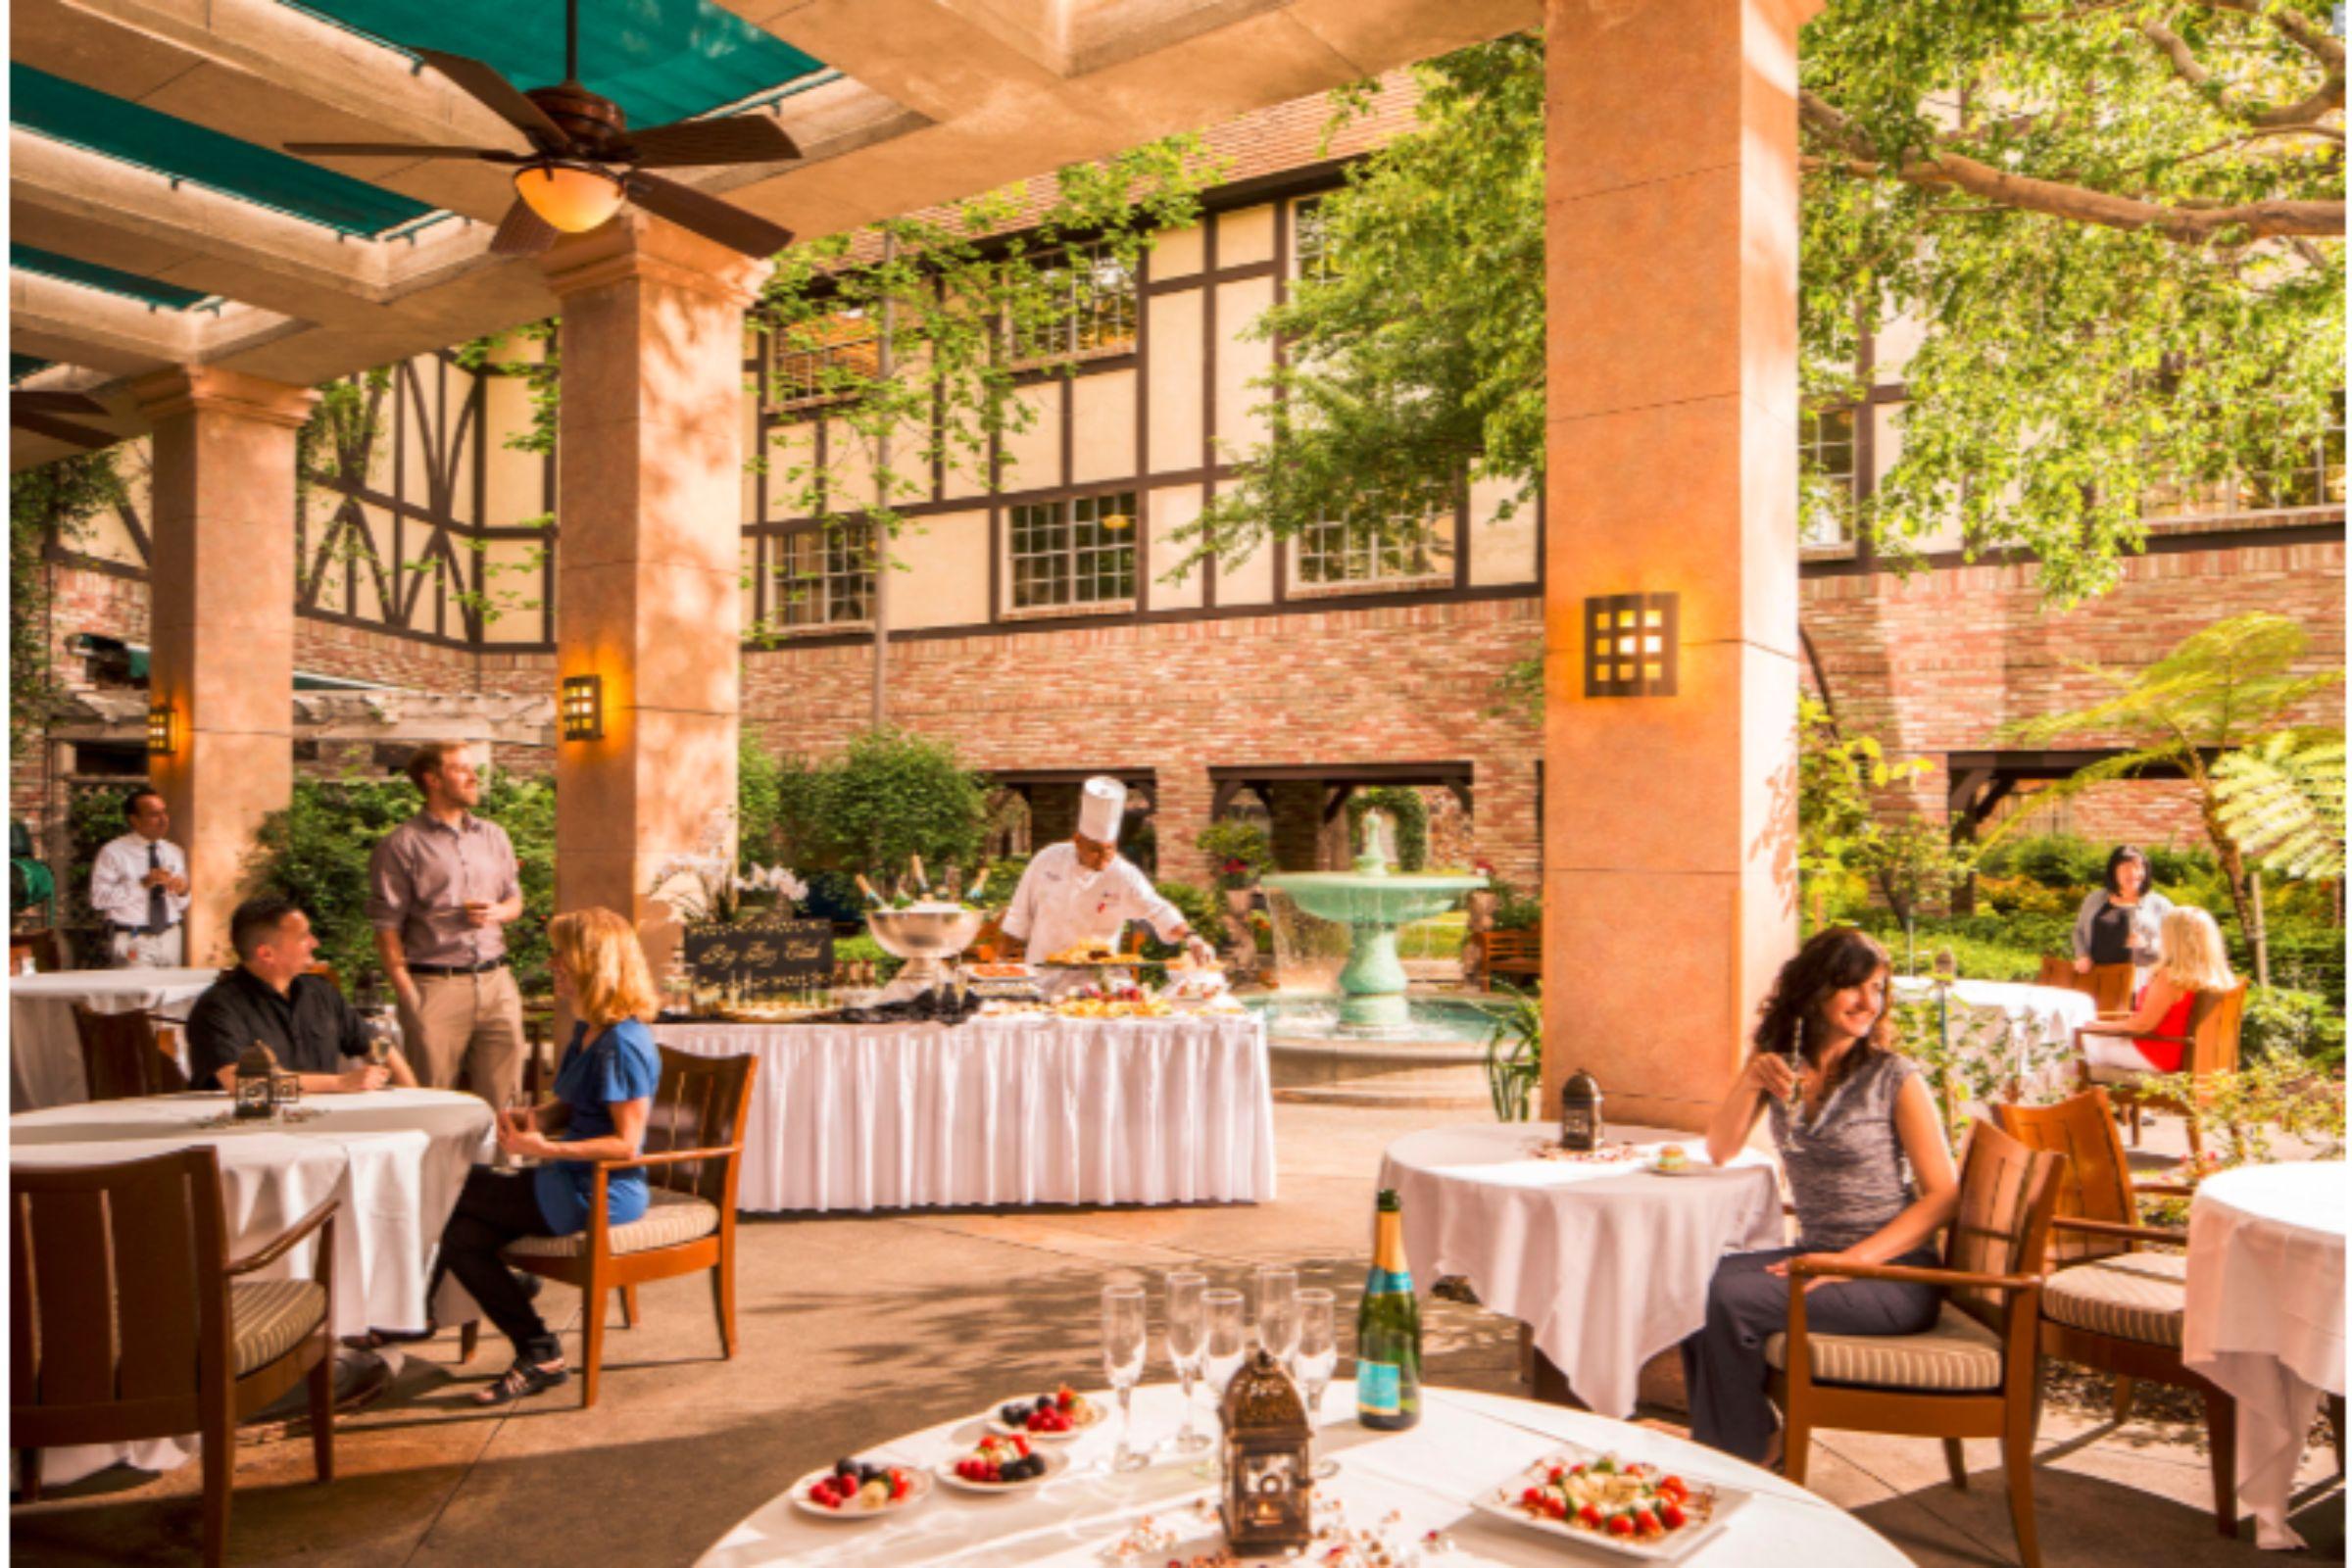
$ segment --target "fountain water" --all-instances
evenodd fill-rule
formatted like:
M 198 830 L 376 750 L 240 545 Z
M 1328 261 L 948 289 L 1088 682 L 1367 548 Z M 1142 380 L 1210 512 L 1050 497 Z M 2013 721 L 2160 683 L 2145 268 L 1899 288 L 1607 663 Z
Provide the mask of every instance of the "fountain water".
M 1365 818 L 1365 850 L 1350 872 L 1277 873 L 1264 878 L 1265 887 L 1292 900 L 1305 913 L 1344 927 L 1348 931 L 1348 956 L 1337 976 L 1340 1032 L 1360 1037 L 1399 1036 L 1410 1032 L 1411 1019 L 1405 996 L 1407 979 L 1396 948 L 1398 927 L 1444 912 L 1464 894 L 1486 887 L 1486 877 L 1475 875 L 1399 874 L 1392 871 L 1392 828 L 1384 812 L 1371 812 Z

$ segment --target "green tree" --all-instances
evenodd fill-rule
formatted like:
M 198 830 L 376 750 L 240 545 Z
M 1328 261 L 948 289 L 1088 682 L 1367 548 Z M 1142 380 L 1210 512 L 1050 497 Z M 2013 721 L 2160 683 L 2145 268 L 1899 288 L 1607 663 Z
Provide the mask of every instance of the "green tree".
M 21 748 L 38 741 L 59 694 L 52 659 L 49 583 L 45 556 L 51 542 L 69 543 L 80 535 L 89 518 L 107 507 L 121 505 L 126 496 L 112 448 L 16 472 L 11 475 L 10 636 L 11 742 Z
M 1799 695 L 1798 870 L 1812 900 L 1811 916 L 1816 927 L 1827 921 L 1826 893 L 1844 873 L 1883 870 L 1879 855 L 1885 831 L 1872 808 L 1873 794 L 1925 768 L 1923 760 L 1889 765 L 1876 737 L 1845 734 L 1828 705 L 1809 695 Z M 1895 888 L 1884 887 L 1891 904 Z
M 2020 545 L 2036 553 L 2044 593 L 2066 602 L 2112 584 L 2121 555 L 2139 548 L 2150 488 L 2231 477 L 2272 505 L 2324 503 L 2318 463 L 2343 363 L 2343 51 L 2320 0 L 2140 0 L 2032 9 L 2015 0 L 1832 0 L 1802 35 L 1800 312 L 1803 393 L 1814 406 L 1854 400 L 1859 333 L 1906 317 L 1925 332 L 1908 365 L 1903 452 L 1858 523 L 1898 564 L 1930 533 L 1959 522 L 1967 553 Z M 1410 536 L 1448 512 L 1462 475 L 1514 482 L 1524 498 L 1544 474 L 1543 45 L 1522 34 L 1423 66 L 1417 129 L 1369 156 L 1320 209 L 1335 272 L 1306 281 L 1258 325 L 1285 342 L 1288 362 L 1268 376 L 1270 440 L 1200 521 L 1195 547 L 1233 553 L 1334 516 Z M 1828 485 L 1812 483 L 1807 507 L 1838 506 Z
M 952 745 L 903 730 L 881 728 L 858 734 L 840 756 L 823 761 L 788 755 L 775 764 L 770 785 L 773 815 L 767 837 L 799 871 L 899 875 L 918 854 L 936 877 L 952 866 L 972 866 L 980 854 L 986 804 L 986 782 L 962 766 Z
M 2345 875 L 2345 737 L 2341 728 L 2281 732 L 2220 759 L 2215 765 L 2217 807 L 2224 825 L 2265 868 L 2295 879 L 2339 880 Z
M 2254 962 L 2258 984 L 2270 985 L 2267 930 L 2244 845 L 2230 823 L 2215 761 L 2221 755 L 2260 744 L 2309 698 L 2342 681 L 2341 670 L 2296 673 L 2310 638 L 2299 624 L 2276 613 L 2253 612 L 2215 623 L 2185 638 L 2162 658 L 2135 671 L 2111 670 L 2092 663 L 2075 666 L 2109 689 L 2109 696 L 2086 707 L 2006 726 L 2002 736 L 2022 746 L 2039 748 L 2069 737 L 2113 737 L 2125 750 L 2052 786 L 2043 799 L 2060 801 L 2100 783 L 2176 769 L 2191 786 Z

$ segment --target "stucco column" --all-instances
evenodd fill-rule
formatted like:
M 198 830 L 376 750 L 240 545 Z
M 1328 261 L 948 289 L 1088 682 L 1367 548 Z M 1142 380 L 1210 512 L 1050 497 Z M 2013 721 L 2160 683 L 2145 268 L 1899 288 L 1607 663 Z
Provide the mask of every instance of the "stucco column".
M 150 776 L 170 807 L 172 837 L 189 855 L 191 894 L 185 936 L 189 964 L 228 963 L 227 923 L 256 832 L 265 817 L 289 804 L 292 784 L 292 693 L 295 615 L 295 437 L 318 399 L 312 390 L 215 368 L 180 368 L 142 378 L 133 389 L 153 428 L 150 588 L 151 700 L 172 707 L 177 731 L 172 755 L 150 757 Z
M 563 910 L 602 905 L 636 918 L 657 965 L 665 961 L 675 937 L 664 907 L 646 899 L 654 864 L 719 839 L 732 856 L 740 693 L 742 414 L 745 316 L 768 266 L 631 211 L 591 233 L 560 242 L 542 266 L 562 304 L 557 570 L 558 679 L 593 673 L 603 679 L 604 737 L 557 743 L 557 905 Z
M 1545 1104 L 1556 1115 L 1558 1083 L 1581 1064 L 1600 1081 L 1609 1119 L 1699 1128 L 1736 1075 L 1755 1008 L 1796 936 L 1794 719 L 1797 690 L 1796 32 L 1811 0 L 1550 0 L 1547 126 L 1548 435 L 1544 916 Z M 1583 666 L 1587 598 L 1635 593 L 1679 595 L 1679 691 L 1673 696 L 1586 697 Z

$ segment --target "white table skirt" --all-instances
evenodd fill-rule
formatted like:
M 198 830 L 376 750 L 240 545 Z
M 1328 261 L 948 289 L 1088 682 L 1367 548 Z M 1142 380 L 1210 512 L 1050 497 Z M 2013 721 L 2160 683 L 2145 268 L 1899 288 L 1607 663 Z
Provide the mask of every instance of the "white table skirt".
M 88 1090 L 72 1007 L 77 1003 L 99 1013 L 169 1008 L 181 1014 L 220 974 L 216 968 L 59 971 L 10 978 L 10 1110 L 17 1112 L 88 1102 Z
M 2237 1490 L 2256 1519 L 2258 1545 L 2268 1549 L 2291 1549 L 2305 1544 L 2285 1520 L 2295 1473 L 2321 1396 L 2345 1394 L 2346 1165 L 2335 1161 L 2241 1167 L 2204 1181 L 2191 1202 L 2182 1359 L 2237 1399 Z
M 1638 1145 L 1680 1142 L 1700 1171 L 1666 1177 L 1639 1165 L 1571 1162 L 1535 1157 L 1530 1147 L 1553 1135 L 1541 1123 L 1449 1126 L 1411 1134 L 1388 1146 L 1378 1185 L 1398 1191 L 1408 1261 L 1417 1287 L 1425 1291 L 1441 1276 L 1465 1276 L 1485 1305 L 1528 1324 L 1535 1343 L 1593 1411 L 1621 1417 L 1633 1412 L 1642 1364 L 1703 1326 L 1708 1284 L 1724 1251 L 1779 1246 L 1783 1240 L 1777 1171 L 1766 1156 L 1750 1149 L 1722 1170 L 1706 1166 L 1703 1137 L 1641 1128 L 1611 1128 L 1610 1137 Z
M 2065 1057 L 2046 1063 L 2033 1086 L 2064 1094 L 2073 1091 L 2072 1041 L 2076 1028 L 2097 1021 L 2096 1002 L 2086 993 L 2059 987 L 1964 979 L 1951 983 L 1952 1002 L 1968 1007 L 2001 1011 L 2009 1021 L 2012 1065 L 2022 1069 L 2030 1047 L 2066 1050 Z M 1934 985 L 1921 977 L 1901 977 L 1891 984 L 1896 1000 L 1907 1002 L 1933 1000 Z M 2133 1051 L 2132 1059 L 2144 1062 Z
M 738 1197 L 739 1209 L 758 1211 L 869 1210 L 933 1206 L 1267 1201 L 1276 1194 L 1270 1077 L 1263 1026 L 1253 1017 L 1195 1015 L 1144 1020 L 1088 1020 L 1023 1015 L 977 1019 L 962 1025 L 659 1025 L 656 1038 L 675 1050 L 712 1057 L 752 1053 L 759 1058 Z
M 1629 1560 L 1470 1512 L 1466 1501 L 1567 1443 L 1663 1465 L 1676 1474 L 1754 1494 L 1682 1561 L 1697 1568 L 1894 1568 L 1908 1560 L 1887 1542 L 1849 1514 L 1779 1477 L 1687 1441 L 1561 1406 L 1464 1391 L 1424 1389 L 1424 1419 L 1406 1433 L 1377 1433 L 1354 1424 L 1352 1383 L 1340 1379 L 1326 1391 L 1316 1453 L 1337 1458 L 1339 1475 L 1316 1485 L 1318 1504 L 1336 1496 L 1348 1529 L 1383 1532 L 1397 1568 L 1422 1562 L 1426 1535 L 1441 1531 L 1452 1550 L 1432 1556 L 1427 1568 L 1549 1568 Z M 764 1568 L 768 1565 L 922 1565 L 927 1568 L 1095 1568 L 1113 1561 L 1145 1568 L 1209 1553 L 1223 1543 L 1222 1531 L 1192 1506 L 1216 1489 L 1194 1473 L 1194 1456 L 1161 1451 L 1142 1470 L 1110 1475 L 1102 1465 L 1116 1440 L 1116 1416 L 1069 1444 L 1070 1469 L 1024 1494 L 974 1497 L 938 1483 L 929 1498 L 900 1515 L 866 1522 L 809 1517 L 781 1494 L 728 1532 L 700 1560 L 701 1568 Z M 928 1467 L 967 1451 L 982 1430 L 976 1415 L 884 1443 L 858 1457 Z M 1139 1388 L 1134 1396 L 1134 1440 L 1144 1447 L 1175 1433 L 1183 1397 L 1171 1384 Z M 1177 1538 L 1133 1557 L 1117 1556 L 1113 1548 L 1148 1516 Z M 1216 1424 L 1203 1401 L 1195 1426 L 1212 1433 Z M 1007 1391 L 973 1390 L 982 1398 Z
M 11 1167 L 82 1166 L 130 1160 L 204 1144 L 218 1150 L 229 1249 L 233 1256 L 267 1243 L 330 1196 L 341 1200 L 335 1221 L 334 1330 L 342 1336 L 376 1327 L 413 1332 L 424 1328 L 425 1287 L 431 1254 L 472 1163 L 491 1152 L 492 1112 L 474 1096 L 435 1090 L 388 1090 L 366 1095 L 313 1097 L 305 1104 L 323 1113 L 306 1123 L 205 1130 L 196 1125 L 229 1107 L 225 1094 L 195 1094 L 87 1103 L 15 1115 L 9 1127 Z M 148 1470 L 172 1469 L 197 1451 L 195 1436 L 126 1446 L 52 1449 L 44 1459 L 44 1475 L 62 1484 L 121 1460 Z M 308 1278 L 314 1272 L 316 1246 L 307 1240 L 255 1278 Z M 193 1303 L 158 1303 L 162 1309 L 189 1309 Z

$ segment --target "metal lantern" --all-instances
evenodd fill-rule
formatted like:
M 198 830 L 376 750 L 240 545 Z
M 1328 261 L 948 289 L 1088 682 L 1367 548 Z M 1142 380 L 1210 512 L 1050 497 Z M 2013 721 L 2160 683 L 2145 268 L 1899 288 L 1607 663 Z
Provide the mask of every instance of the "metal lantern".
M 302 1093 L 300 1073 L 273 1066 L 269 1075 L 270 1108 L 272 1116 L 281 1116 L 299 1104 Z
M 274 1084 L 278 1071 L 273 1054 L 266 1045 L 257 1042 L 240 1054 L 234 1068 L 234 1116 L 241 1120 L 251 1119 L 266 1120 L 272 1115 Z
M 1592 1152 L 1600 1147 L 1603 1138 L 1602 1096 L 1596 1081 L 1581 1067 L 1562 1086 L 1560 1143 L 1565 1150 L 1577 1152 Z
M 1312 1433 L 1298 1389 L 1277 1360 L 1261 1348 L 1241 1367 L 1226 1390 L 1220 1409 L 1225 1484 L 1220 1512 L 1230 1549 L 1239 1556 L 1267 1555 L 1306 1546 L 1312 1537 Z

